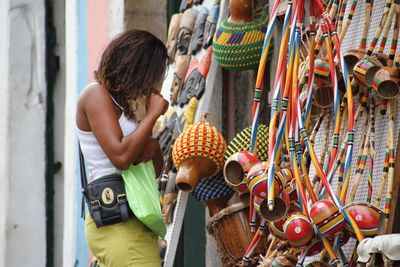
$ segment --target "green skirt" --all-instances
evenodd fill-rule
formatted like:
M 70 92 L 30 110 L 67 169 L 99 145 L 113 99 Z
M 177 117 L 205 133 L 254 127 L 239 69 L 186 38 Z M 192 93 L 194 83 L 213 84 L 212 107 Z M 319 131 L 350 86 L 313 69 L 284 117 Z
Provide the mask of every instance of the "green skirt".
M 89 248 L 97 259 L 100 267 L 126 267 L 130 266 L 153 267 L 160 267 L 160 262 L 159 251 L 157 243 L 157 236 L 151 231 L 135 217 L 123 222 L 98 228 L 96 226 L 90 215 L 87 215 L 85 221 L 85 233 Z

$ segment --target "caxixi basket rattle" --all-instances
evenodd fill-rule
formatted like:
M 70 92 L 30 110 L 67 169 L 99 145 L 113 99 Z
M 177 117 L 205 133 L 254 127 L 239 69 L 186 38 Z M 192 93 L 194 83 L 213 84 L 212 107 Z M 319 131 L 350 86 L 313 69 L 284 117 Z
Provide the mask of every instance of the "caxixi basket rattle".
M 226 147 L 226 142 L 222 136 L 215 127 L 210 125 L 206 120 L 207 113 L 205 113 L 199 123 L 191 125 L 177 138 L 173 146 L 172 155 L 174 164 L 178 171 L 176 179 L 176 184 L 178 188 L 184 191 L 193 191 L 201 179 L 211 177 L 218 173 L 222 168 L 224 163 L 224 154 Z
M 250 151 L 251 135 L 252 130 L 251 127 L 247 127 L 240 132 L 236 134 L 234 138 L 229 143 L 225 153 L 225 160 L 235 153 L 243 151 Z M 258 128 L 257 137 L 256 147 L 257 155 L 260 161 L 267 161 L 268 159 L 269 129 L 267 125 L 259 124 Z
M 196 187 L 192 193 L 192 196 L 197 200 L 204 203 L 208 207 L 210 215 L 211 216 L 218 212 L 227 206 L 227 203 L 235 191 L 229 187 L 225 182 L 223 176 L 220 171 L 217 175 L 209 179 L 202 179 Z
M 249 217 L 249 209 L 242 203 L 236 203 L 222 210 L 210 218 L 207 227 L 208 232 L 215 238 L 218 250 L 220 254 L 223 267 L 229 267 L 234 266 L 242 257 L 245 253 L 249 245 L 252 240 L 253 234 L 251 233 L 248 219 Z M 264 234 L 254 250 L 254 255 L 258 255 L 265 252 L 265 248 L 267 247 L 267 239 L 268 233 Z

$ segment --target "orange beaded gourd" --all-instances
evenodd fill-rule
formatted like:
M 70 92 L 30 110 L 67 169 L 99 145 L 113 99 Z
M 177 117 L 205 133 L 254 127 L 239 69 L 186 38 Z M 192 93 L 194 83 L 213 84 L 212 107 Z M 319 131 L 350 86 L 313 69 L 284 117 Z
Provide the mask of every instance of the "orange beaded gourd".
M 215 175 L 223 168 L 224 162 L 224 155 L 226 147 L 226 143 L 224 139 L 217 129 L 205 121 L 205 115 L 201 121 L 188 127 L 181 134 L 176 140 L 173 146 L 172 153 L 173 162 L 178 171 L 176 179 L 177 186 L 182 190 L 188 191 L 192 191 L 200 179 L 210 177 Z

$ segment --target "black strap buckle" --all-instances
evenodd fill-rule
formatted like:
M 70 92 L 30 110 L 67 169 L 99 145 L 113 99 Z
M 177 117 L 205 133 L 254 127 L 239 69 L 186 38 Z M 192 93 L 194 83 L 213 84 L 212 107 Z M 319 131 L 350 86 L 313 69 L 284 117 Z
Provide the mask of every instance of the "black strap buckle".
M 119 203 L 125 203 L 127 199 L 126 194 L 119 194 L 117 197 L 118 204 Z
M 93 208 L 94 209 L 100 209 L 101 205 L 100 201 L 98 200 L 93 200 L 95 201 L 91 201 L 91 205 Z

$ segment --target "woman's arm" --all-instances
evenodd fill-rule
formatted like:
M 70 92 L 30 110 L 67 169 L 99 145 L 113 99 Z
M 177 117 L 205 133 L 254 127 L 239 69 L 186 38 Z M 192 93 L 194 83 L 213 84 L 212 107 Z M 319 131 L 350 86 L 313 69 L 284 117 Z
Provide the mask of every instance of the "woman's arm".
M 78 101 L 77 119 L 77 124 L 80 129 L 92 131 L 103 150 L 114 166 L 120 169 L 127 169 L 131 163 L 136 161 L 142 153 L 152 133 L 152 129 L 159 116 L 165 113 L 169 103 L 159 94 L 153 94 L 149 97 L 147 113 L 133 133 L 124 138 L 118 122 L 118 116 L 115 110 L 107 89 L 103 86 L 99 84 L 94 84 L 86 89 Z
M 152 159 L 153 160 L 153 164 L 155 169 L 156 177 L 159 177 L 163 171 L 164 161 L 163 155 L 159 144 L 157 140 L 157 145 L 158 145 L 156 150 Z

